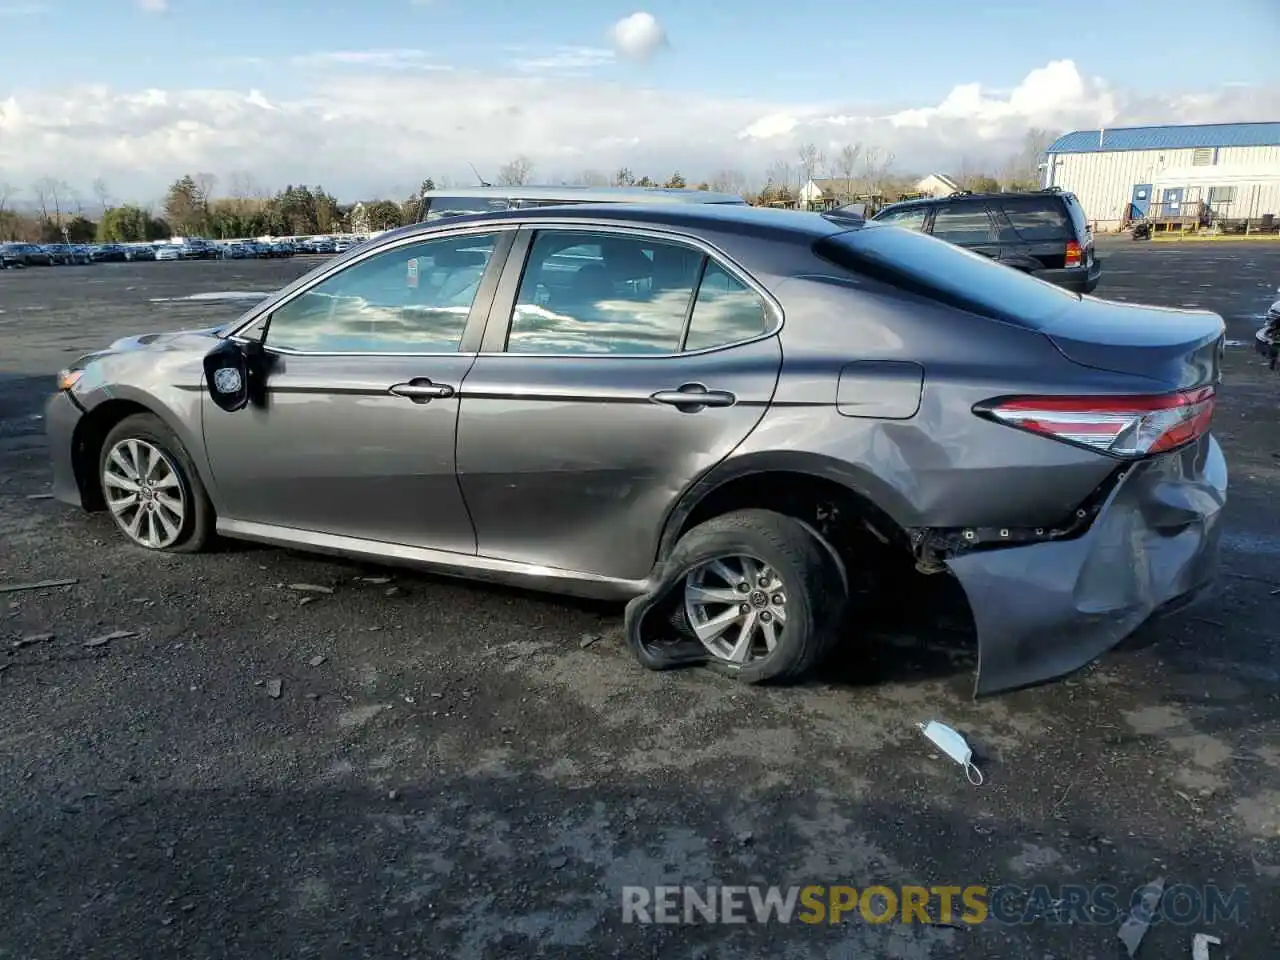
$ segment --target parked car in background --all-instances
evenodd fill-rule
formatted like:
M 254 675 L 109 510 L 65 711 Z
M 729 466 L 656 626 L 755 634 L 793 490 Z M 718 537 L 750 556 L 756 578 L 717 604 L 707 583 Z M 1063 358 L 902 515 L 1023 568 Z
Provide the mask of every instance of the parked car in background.
M 182 253 L 182 249 L 178 244 L 166 243 L 157 243 L 154 247 L 156 261 L 177 261 L 183 259 Z
M 143 242 L 133 243 L 127 245 L 127 258 L 132 261 L 154 261 L 156 258 L 155 249 L 152 244 Z
M 129 259 L 126 247 L 119 243 L 105 243 L 91 246 L 90 251 L 91 258 L 94 263 L 113 262 L 125 262 Z
M 20 245 L 15 243 L 0 243 L 0 269 L 18 268 L 26 266 L 25 260 L 23 255 L 19 249 Z
M 6 263 L 10 266 L 22 266 L 26 267 L 39 266 L 51 266 L 54 261 L 50 252 L 40 245 L 20 242 L 14 242 L 3 245 Z
M 195 552 L 222 535 L 590 596 L 627 599 L 626 638 L 637 659 L 654 669 L 704 662 L 749 683 L 800 676 L 867 618 L 867 603 L 916 585 L 916 572 L 953 577 L 968 596 L 979 636 L 977 693 L 992 693 L 1057 677 L 1088 664 L 1160 610 L 1192 600 L 1212 582 L 1227 486 L 1226 460 L 1210 431 L 1226 327 L 1209 311 L 1159 309 L 1080 296 L 927 236 L 866 222 L 736 204 L 566 205 L 454 218 L 398 229 L 322 265 L 221 328 L 123 338 L 64 369 L 45 415 L 57 498 L 110 513 L 123 537 L 150 551 Z
M 422 195 L 417 222 L 431 222 L 444 218 L 464 215 L 570 204 L 619 203 L 677 203 L 747 205 L 742 196 L 690 189 L 626 187 L 530 186 L 481 186 L 428 191 Z
M 1092 293 L 1101 278 L 1101 264 L 1095 256 L 1092 232 L 1078 199 L 1067 191 L 1049 190 L 1032 192 L 985 194 L 961 193 L 941 198 L 910 200 L 886 206 L 873 217 L 874 221 L 925 233 L 1078 293 Z
M 45 244 L 40 247 L 49 257 L 52 265 L 71 265 L 73 262 L 73 255 L 70 246 L 65 244 Z

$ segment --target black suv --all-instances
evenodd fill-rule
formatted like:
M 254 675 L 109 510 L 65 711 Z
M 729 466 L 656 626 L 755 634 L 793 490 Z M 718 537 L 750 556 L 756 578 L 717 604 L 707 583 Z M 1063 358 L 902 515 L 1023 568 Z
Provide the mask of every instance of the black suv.
M 1093 292 L 1100 280 L 1101 267 L 1094 255 L 1093 236 L 1079 201 L 1072 193 L 1056 190 L 991 194 L 958 193 L 947 197 L 905 201 L 886 206 L 871 219 L 878 222 L 924 232 L 1083 295 Z

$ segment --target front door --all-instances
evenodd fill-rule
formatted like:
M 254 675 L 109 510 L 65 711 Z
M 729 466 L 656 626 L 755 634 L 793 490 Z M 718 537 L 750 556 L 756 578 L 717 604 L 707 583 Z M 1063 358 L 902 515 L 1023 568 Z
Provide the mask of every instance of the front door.
M 688 244 L 625 230 L 549 228 L 522 232 L 499 286 L 481 354 L 464 382 L 458 437 L 458 477 L 476 527 L 480 555 L 622 579 L 639 579 L 650 573 L 665 516 L 686 486 L 729 454 L 759 423 L 774 392 L 781 363 L 777 311 L 745 275 Z M 517 252 L 528 246 L 527 265 Z
M 1147 217 L 1151 205 L 1152 189 L 1152 184 L 1138 184 L 1133 187 L 1130 209 L 1130 219 L 1143 219 Z
M 400 244 L 371 253 L 286 300 L 254 324 L 248 336 L 260 338 L 275 364 L 267 380 L 267 404 L 227 414 L 206 399 L 204 410 L 206 446 L 224 518 L 329 534 L 474 554 L 475 533 L 457 485 L 454 453 L 460 386 L 476 355 L 461 348 L 472 313 L 483 319 L 511 233 L 464 233 Z
M 1162 199 L 1163 215 L 1170 217 L 1178 217 L 1182 215 L 1184 192 L 1184 188 L 1168 188 L 1163 191 Z

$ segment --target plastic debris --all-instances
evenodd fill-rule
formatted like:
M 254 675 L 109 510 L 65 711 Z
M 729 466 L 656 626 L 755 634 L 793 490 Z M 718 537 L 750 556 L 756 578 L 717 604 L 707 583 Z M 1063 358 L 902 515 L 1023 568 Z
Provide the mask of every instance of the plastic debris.
M 288 589 L 295 591 L 301 592 L 323 594 L 334 594 L 333 588 L 321 585 L 304 583 L 295 583 L 289 585 Z
M 1193 936 L 1192 955 L 1193 960 L 1210 960 L 1210 956 L 1209 945 L 1221 945 L 1221 941 L 1218 937 L 1202 933 L 1198 933 Z
M 272 679 L 267 682 L 266 687 L 268 695 L 273 699 L 277 699 L 281 698 L 283 685 L 281 679 Z
M 7 593 L 73 585 L 79 583 L 78 578 L 63 578 L 16 584 L 0 585 L 0 593 Z
M 83 645 L 85 647 L 91 648 L 105 645 L 113 640 L 125 639 L 137 636 L 136 631 L 118 630 L 110 633 L 91 638 L 85 641 Z
M 1117 933 L 1118 937 L 1124 945 L 1130 958 L 1134 958 L 1155 914 L 1163 895 L 1165 882 L 1163 877 L 1159 877 L 1145 887 L 1138 907 L 1130 913 L 1121 925 Z
M 916 724 L 922 733 L 941 750 L 963 767 L 970 783 L 976 786 L 982 785 L 984 781 L 983 774 L 973 761 L 973 751 L 963 736 L 949 726 L 936 721 Z

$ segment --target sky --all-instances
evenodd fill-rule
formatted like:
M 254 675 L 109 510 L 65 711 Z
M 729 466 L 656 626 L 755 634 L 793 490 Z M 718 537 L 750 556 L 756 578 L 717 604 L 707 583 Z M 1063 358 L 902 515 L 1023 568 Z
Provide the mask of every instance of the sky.
M 275 190 L 289 183 L 321 184 L 345 200 L 410 194 L 424 177 L 473 184 L 472 164 L 488 180 L 517 155 L 533 161 L 533 181 L 555 183 L 622 167 L 663 179 L 678 169 L 692 183 L 730 172 L 756 183 L 779 161 L 794 167 L 800 146 L 811 143 L 830 158 L 850 143 L 906 172 L 996 169 L 1018 150 L 1029 128 L 1064 131 L 1149 123 L 1280 120 L 1280 83 L 1273 52 L 1280 47 L 1280 0 L 1128 0 L 1091 4 L 1017 0 L 883 2 L 646 0 L 644 7 L 599 0 L 0 0 L 0 199 L 51 176 L 87 198 L 107 188 L 112 201 L 152 202 L 182 173 L 213 173 L 225 190 L 234 182 Z

